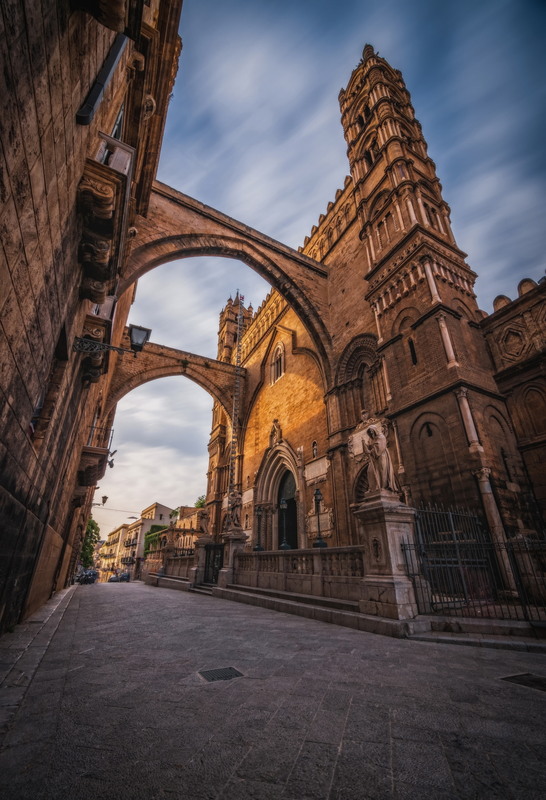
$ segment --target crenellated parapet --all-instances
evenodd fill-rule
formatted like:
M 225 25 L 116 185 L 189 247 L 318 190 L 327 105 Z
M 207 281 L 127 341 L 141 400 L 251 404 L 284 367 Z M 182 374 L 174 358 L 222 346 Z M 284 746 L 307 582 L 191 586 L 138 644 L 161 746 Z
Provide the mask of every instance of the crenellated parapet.
M 326 212 L 319 217 L 318 224 L 312 228 L 310 236 L 305 237 L 304 245 L 298 249 L 308 256 L 318 261 L 323 259 L 340 239 L 349 226 L 353 223 L 356 217 L 356 211 L 353 182 L 351 176 L 346 176 L 343 189 L 338 189 L 334 200 L 328 204 Z
M 514 301 L 504 295 L 496 297 L 493 303 L 494 310 L 492 314 L 483 318 L 481 325 L 489 345 L 497 372 L 520 370 L 523 363 L 539 358 L 543 358 L 546 351 L 546 310 L 544 299 L 546 292 L 546 278 L 542 278 L 538 283 L 526 277 L 518 285 L 518 296 Z M 546 408 L 546 394 L 544 407 Z
M 287 307 L 287 304 L 283 297 L 273 288 L 253 315 L 251 320 L 245 329 L 242 340 L 241 355 L 243 364 L 248 356 L 259 344 L 265 336 L 269 335 L 276 322 L 284 313 Z

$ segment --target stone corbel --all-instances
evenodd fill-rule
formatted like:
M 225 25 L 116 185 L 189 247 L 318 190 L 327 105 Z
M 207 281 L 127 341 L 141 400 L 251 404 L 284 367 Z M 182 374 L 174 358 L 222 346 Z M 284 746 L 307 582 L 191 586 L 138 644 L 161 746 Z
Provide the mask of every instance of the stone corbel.
M 143 4 L 142 0 L 73 0 L 73 5 L 83 10 L 95 18 L 98 22 L 111 30 L 121 33 L 126 33 L 130 38 L 135 39 L 140 31 L 142 20 Z

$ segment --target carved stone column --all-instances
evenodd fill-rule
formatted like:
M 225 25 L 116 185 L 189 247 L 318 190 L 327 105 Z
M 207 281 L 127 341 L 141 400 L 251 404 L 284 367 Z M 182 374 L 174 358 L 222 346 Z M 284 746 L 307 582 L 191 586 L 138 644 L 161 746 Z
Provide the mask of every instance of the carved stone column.
M 436 316 L 439 326 L 442 340 L 448 363 L 448 368 L 459 366 L 455 356 L 455 354 L 446 321 L 446 317 L 442 312 Z
M 455 392 L 459 405 L 469 445 L 469 451 L 472 453 L 483 452 L 483 447 L 481 446 L 468 400 L 468 390 L 463 387 Z
M 497 545 L 496 550 L 497 561 L 504 583 L 507 589 L 512 593 L 517 594 L 517 587 L 508 555 L 504 528 L 498 507 L 494 496 L 489 478 L 492 470 L 486 466 L 474 472 L 474 474 L 477 479 L 484 509 L 493 541 Z
M 439 294 L 437 286 L 432 272 L 430 260 L 427 257 L 421 260 L 425 270 L 425 274 L 431 295 L 432 303 L 441 302 L 441 298 Z

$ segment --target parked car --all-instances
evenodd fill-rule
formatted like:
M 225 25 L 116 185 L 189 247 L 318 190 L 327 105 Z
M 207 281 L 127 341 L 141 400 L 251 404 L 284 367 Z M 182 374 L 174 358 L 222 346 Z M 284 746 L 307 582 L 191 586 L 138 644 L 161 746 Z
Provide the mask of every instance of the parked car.
M 89 584 L 93 583 L 97 580 L 98 576 L 98 572 L 93 569 L 84 570 L 75 577 L 75 582 L 82 584 Z
M 130 578 L 130 573 L 126 572 L 122 572 L 122 573 L 112 575 L 108 580 L 108 582 L 129 582 Z

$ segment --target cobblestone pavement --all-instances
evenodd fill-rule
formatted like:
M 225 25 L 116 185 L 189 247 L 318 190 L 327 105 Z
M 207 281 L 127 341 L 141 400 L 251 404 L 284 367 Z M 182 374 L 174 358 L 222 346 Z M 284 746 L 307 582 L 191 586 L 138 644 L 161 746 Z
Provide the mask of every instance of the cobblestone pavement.
M 212 800 L 362 800 L 366 798 L 475 798 L 544 798 L 546 794 L 545 732 L 545 692 L 501 680 L 524 672 L 546 677 L 546 657 L 541 654 L 396 640 L 216 598 L 131 583 L 71 587 L 26 624 L 0 639 L 0 721 L 2 725 L 0 759 L 0 796 L 5 800 L 132 798 Z M 198 671 L 234 666 L 244 677 L 207 683 Z

